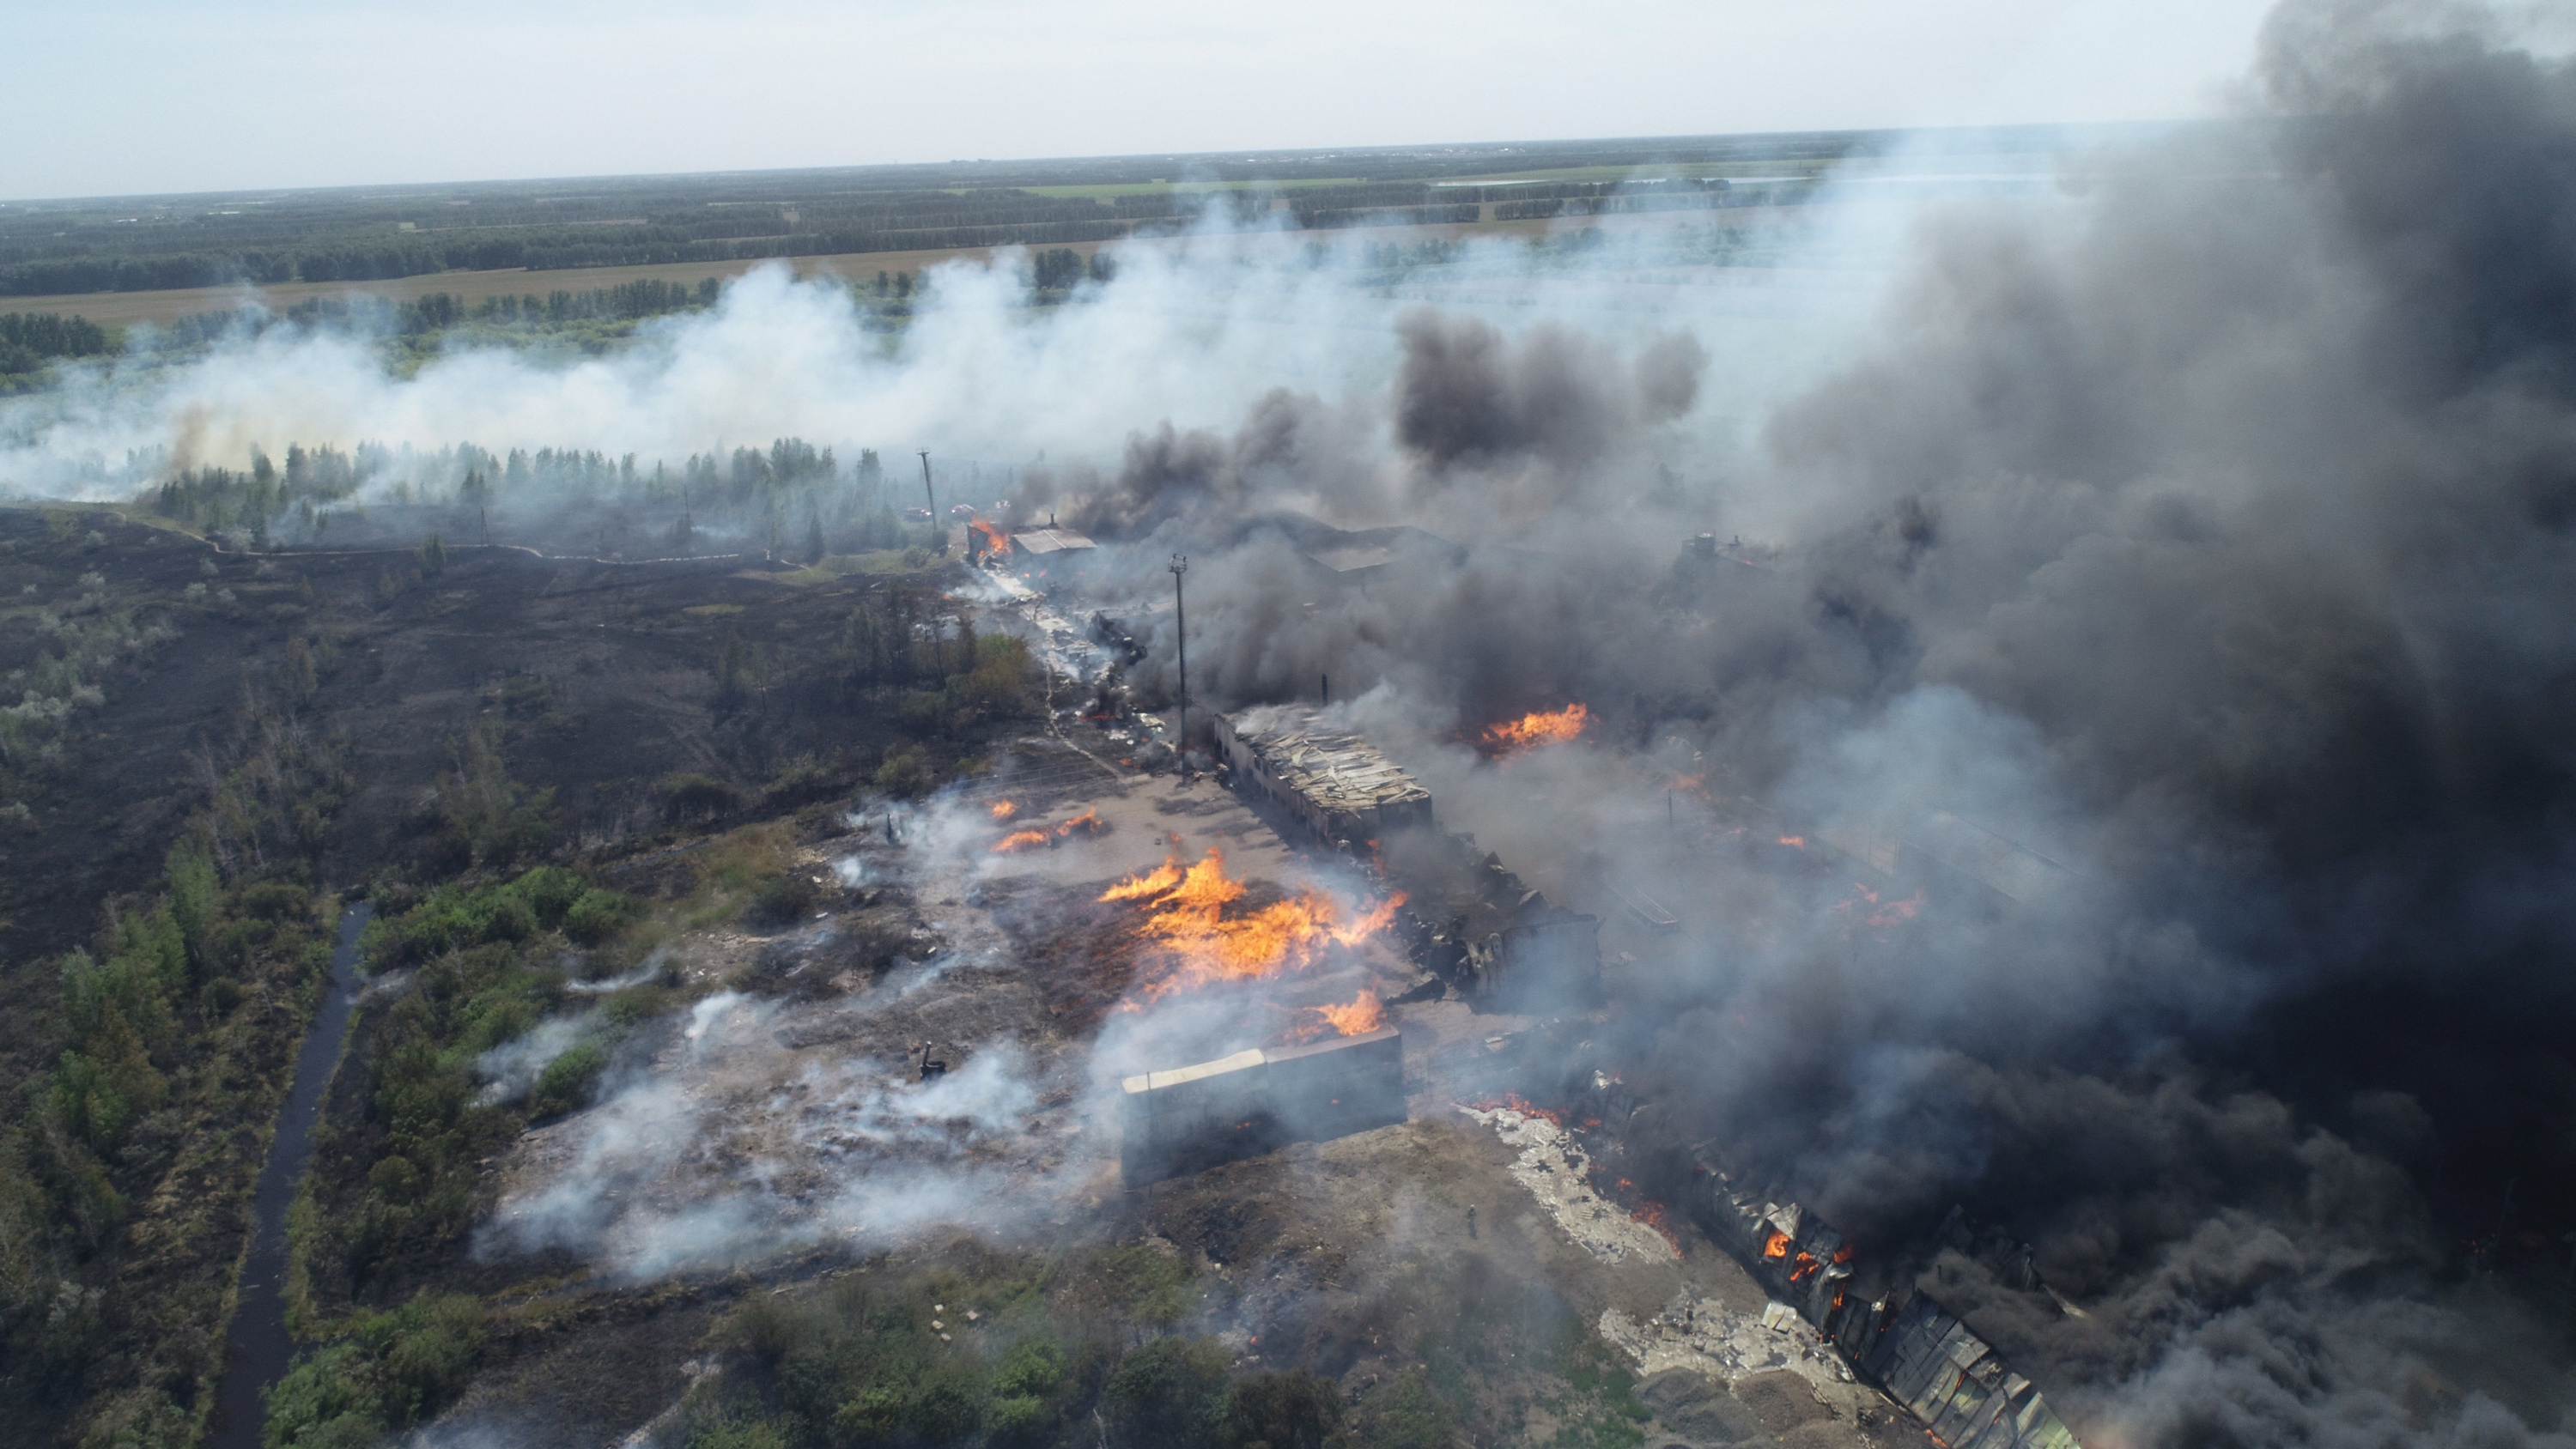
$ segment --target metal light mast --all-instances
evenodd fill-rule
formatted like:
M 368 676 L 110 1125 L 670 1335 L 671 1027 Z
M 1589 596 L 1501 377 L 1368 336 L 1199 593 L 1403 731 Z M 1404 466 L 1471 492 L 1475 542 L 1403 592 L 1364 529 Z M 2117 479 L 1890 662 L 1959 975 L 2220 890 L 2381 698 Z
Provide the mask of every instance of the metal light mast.
M 1186 731 L 1188 698 L 1186 672 L 1186 624 L 1184 590 L 1184 577 L 1188 566 L 1185 555 L 1174 554 L 1168 567 L 1175 580 L 1176 622 L 1176 642 L 1179 666 L 1179 725 L 1175 744 L 1180 752 L 1182 773 L 1186 776 Z

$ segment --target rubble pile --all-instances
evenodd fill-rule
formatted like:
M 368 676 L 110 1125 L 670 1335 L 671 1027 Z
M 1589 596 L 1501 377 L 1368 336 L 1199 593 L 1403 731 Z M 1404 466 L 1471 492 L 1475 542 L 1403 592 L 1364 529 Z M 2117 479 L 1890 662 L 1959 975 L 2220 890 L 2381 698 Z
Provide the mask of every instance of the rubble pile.
M 1634 1259 L 1672 1262 L 1680 1252 L 1663 1232 L 1633 1217 L 1627 1210 L 1596 1192 L 1590 1184 L 1591 1162 L 1571 1131 L 1544 1115 L 1507 1106 L 1481 1107 L 1461 1105 L 1459 1111 L 1493 1129 L 1504 1143 L 1521 1149 L 1509 1171 L 1577 1244 L 1602 1263 L 1614 1265 Z

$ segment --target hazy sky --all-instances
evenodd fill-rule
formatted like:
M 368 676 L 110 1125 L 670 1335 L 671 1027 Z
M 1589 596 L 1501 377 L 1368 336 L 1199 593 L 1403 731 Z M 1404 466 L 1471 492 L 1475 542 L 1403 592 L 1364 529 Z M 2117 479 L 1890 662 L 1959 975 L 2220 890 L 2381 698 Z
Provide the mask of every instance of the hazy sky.
M 1490 0 L 1476 5 L 1367 0 L 1229 6 L 1166 0 L 961 0 L 831 4 L 815 0 L 517 0 L 190 0 L 0 0 L 9 82 L 0 95 L 0 198 L 1046 156 L 2038 120 L 2152 119 L 2210 112 L 2249 61 L 2261 0 L 1696 0 Z

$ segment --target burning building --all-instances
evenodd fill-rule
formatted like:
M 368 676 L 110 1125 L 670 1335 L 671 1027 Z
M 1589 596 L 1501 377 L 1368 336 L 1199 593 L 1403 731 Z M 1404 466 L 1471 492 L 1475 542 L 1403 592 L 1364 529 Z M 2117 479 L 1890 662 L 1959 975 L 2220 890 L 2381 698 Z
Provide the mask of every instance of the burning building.
M 1428 829 L 1432 822 L 1432 795 L 1361 735 L 1325 722 L 1318 710 L 1296 706 L 1265 706 L 1217 718 L 1213 729 L 1221 757 L 1231 769 L 1238 788 L 1254 793 L 1296 819 L 1324 846 L 1339 847 L 1381 840 L 1403 829 Z
M 1408 897 L 1407 917 L 1414 953 L 1424 966 L 1474 998 L 1500 1004 L 1524 1001 L 1536 995 L 1575 996 L 1591 991 L 1599 972 L 1599 917 L 1556 904 L 1505 866 L 1495 852 L 1478 853 L 1472 836 L 1433 828 L 1389 839 L 1384 852 L 1390 877 L 1402 882 Z
M 1863 1259 L 1843 1233 L 1796 1203 L 1780 1204 L 1738 1182 L 1712 1146 L 1691 1151 L 1689 1211 L 1704 1231 L 1745 1265 L 1756 1280 L 1951 1449 L 2079 1449 L 2078 1442 L 2032 1382 L 2011 1369 L 1989 1345 L 1916 1285 L 1912 1271 Z
M 1064 577 L 1082 571 L 1099 552 L 1093 540 L 1071 530 L 1052 527 L 1020 531 L 1009 535 L 1003 554 L 1014 565 L 1028 571 L 1052 577 Z
M 1325 1140 L 1407 1120 L 1401 1039 L 1395 1027 L 1382 1027 L 1304 1044 L 1247 1050 L 1207 1062 L 1123 1078 L 1121 1166 L 1129 1180 L 1138 1183 L 1266 1151 L 1291 1141 Z

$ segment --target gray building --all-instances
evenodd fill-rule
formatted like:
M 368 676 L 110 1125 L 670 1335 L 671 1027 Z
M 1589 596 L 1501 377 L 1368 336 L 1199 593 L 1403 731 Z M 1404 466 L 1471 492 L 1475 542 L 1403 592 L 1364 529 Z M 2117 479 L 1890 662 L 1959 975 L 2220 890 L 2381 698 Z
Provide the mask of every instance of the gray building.
M 1328 723 L 1319 711 L 1305 706 L 1263 706 L 1216 718 L 1214 733 L 1220 756 L 1234 771 L 1238 788 L 1258 794 L 1301 821 L 1320 843 L 1362 845 L 1408 827 L 1428 827 L 1432 820 L 1432 795 L 1359 734 Z
M 1406 1120 L 1401 1039 L 1395 1027 L 1297 1045 L 1248 1050 L 1207 1062 L 1125 1077 L 1122 1082 L 1122 1168 L 1131 1181 L 1141 1182 L 1268 1150 L 1289 1141 L 1328 1139 Z

